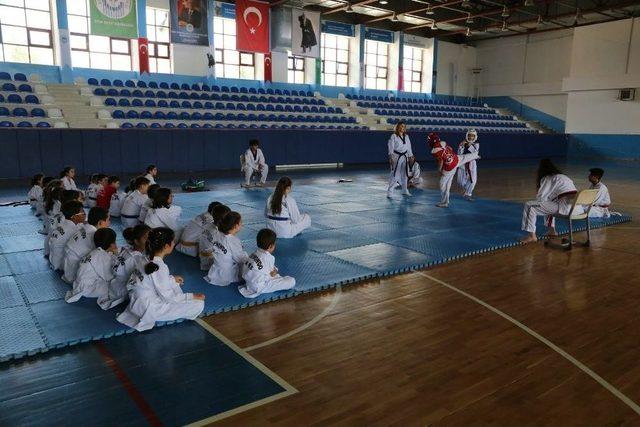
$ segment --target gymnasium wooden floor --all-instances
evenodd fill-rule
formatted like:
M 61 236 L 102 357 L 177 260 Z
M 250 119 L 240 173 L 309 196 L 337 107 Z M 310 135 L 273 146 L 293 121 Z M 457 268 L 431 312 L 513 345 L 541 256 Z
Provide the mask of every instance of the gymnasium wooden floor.
M 547 249 L 540 243 L 470 258 L 431 269 L 206 318 L 205 321 L 295 387 L 298 393 L 219 421 L 216 425 L 404 425 L 537 425 L 640 425 L 640 321 L 638 317 L 640 294 L 640 227 L 634 223 L 593 231 L 591 248 L 577 248 L 570 252 Z M 517 201 L 534 197 L 534 167 L 481 168 L 476 196 Z M 637 166 L 628 165 L 604 176 L 617 209 L 636 216 L 640 214 Z M 587 187 L 588 163 L 566 168 L 581 189 Z M 435 174 L 427 173 L 427 187 L 435 188 Z

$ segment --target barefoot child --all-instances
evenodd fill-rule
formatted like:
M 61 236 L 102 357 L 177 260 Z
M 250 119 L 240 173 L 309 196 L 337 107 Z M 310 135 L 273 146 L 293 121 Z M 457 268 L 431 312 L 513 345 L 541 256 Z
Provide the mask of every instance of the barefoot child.
M 264 155 L 262 151 L 259 147 L 259 142 L 256 138 L 249 141 L 249 147 L 244 154 L 243 159 L 242 172 L 244 172 L 245 177 L 245 181 L 242 187 L 247 188 L 251 186 L 251 177 L 255 174 L 260 176 L 260 181 L 255 186 L 263 187 L 266 181 L 269 169 L 268 165 L 266 163 Z
M 64 258 L 66 244 L 79 228 L 80 224 L 84 223 L 85 219 L 85 214 L 82 202 L 78 201 L 70 201 L 62 204 L 61 211 L 64 217 L 60 223 L 50 231 L 48 244 L 49 248 L 49 261 L 53 270 L 62 270 Z
M 209 204 L 207 211 L 195 217 L 186 225 L 182 234 L 180 243 L 176 247 L 177 251 L 189 256 L 197 257 L 199 252 L 198 243 L 202 235 L 209 226 L 213 225 L 214 220 L 212 214 L 215 207 L 222 204 L 219 202 L 213 202 Z
M 149 186 L 149 182 L 147 178 L 143 177 L 139 177 L 135 179 L 133 191 L 126 197 L 121 210 L 121 216 L 122 222 L 125 227 L 132 227 L 138 224 L 138 218 L 139 218 L 142 206 L 147 202 L 148 198 L 147 194 Z
M 268 199 L 265 209 L 266 223 L 266 227 L 272 230 L 281 238 L 292 238 L 311 226 L 311 217 L 307 214 L 301 214 L 294 198 L 290 195 L 292 188 L 292 180 L 288 177 L 282 177 L 278 182 L 273 193 Z
M 607 186 L 601 181 L 604 174 L 604 170 L 600 168 L 591 168 L 588 179 L 591 185 L 589 189 L 598 189 L 598 194 L 595 202 L 589 212 L 589 217 L 602 218 L 608 218 L 613 214 L 615 215 L 620 213 L 610 211 L 611 199 Z
M 207 282 L 217 286 L 226 286 L 232 283 L 241 281 L 241 268 L 248 256 L 244 250 L 241 241 L 236 235 L 241 230 L 242 224 L 241 215 L 237 212 L 231 211 L 224 216 L 219 225 L 219 232 L 215 234 L 213 244 L 213 262 L 205 279 Z
M 76 232 L 65 245 L 65 252 L 63 268 L 64 272 L 62 279 L 68 283 L 73 284 L 79 267 L 80 261 L 95 248 L 93 236 L 98 229 L 106 228 L 110 226 L 110 219 L 107 211 L 99 207 L 90 208 L 86 224 L 81 224 Z
M 152 228 L 165 227 L 171 228 L 174 232 L 178 240 L 181 234 L 182 230 L 178 223 L 180 216 L 182 212 L 182 208 L 173 204 L 173 196 L 171 190 L 168 188 L 160 188 L 155 193 L 151 207 L 147 212 L 144 223 Z
M 457 173 L 457 178 L 459 186 L 464 190 L 463 197 L 469 201 L 473 201 L 472 194 L 477 182 L 477 160 L 473 160 L 465 164 L 463 168 L 458 168 Z M 475 153 L 479 153 L 479 147 L 477 131 L 475 129 L 471 129 L 466 132 L 465 140 L 458 145 L 458 155 L 462 155 Z
M 200 237 L 198 242 L 200 265 L 201 270 L 208 271 L 213 263 L 213 254 L 214 256 L 213 248 L 214 242 L 217 237 L 216 235 L 219 233 L 218 228 L 223 217 L 231 211 L 229 207 L 221 204 L 213 208 L 212 212 L 213 222 L 214 223 L 208 224 Z
M 32 210 L 36 210 L 37 208 L 38 200 L 42 197 L 43 191 L 43 181 L 44 175 L 41 173 L 34 175 L 31 181 L 31 188 L 28 193 L 28 200 Z

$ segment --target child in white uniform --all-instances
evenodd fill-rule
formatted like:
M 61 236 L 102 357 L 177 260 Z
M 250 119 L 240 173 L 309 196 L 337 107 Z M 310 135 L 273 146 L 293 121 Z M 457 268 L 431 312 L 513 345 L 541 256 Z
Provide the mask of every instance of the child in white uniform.
M 110 226 L 110 220 L 108 212 L 98 206 L 90 209 L 86 223 L 79 226 L 75 234 L 70 238 L 65 247 L 64 266 L 63 268 L 64 272 L 62 279 L 67 283 L 72 284 L 76 277 L 80 261 L 94 249 L 95 249 L 93 236 L 98 229 L 106 228 Z
M 128 244 L 120 248 L 113 262 L 113 278 L 110 282 L 108 288 L 108 293 L 97 300 L 98 305 L 105 311 L 120 304 L 128 298 L 127 283 L 135 268 L 142 272 L 148 260 L 145 253 L 145 248 L 150 228 L 142 223 L 134 227 L 128 228 L 123 231 L 123 235 Z
M 148 187 L 147 193 L 148 197 L 145 203 L 141 206 L 140 211 L 138 218 L 138 223 L 144 223 L 145 221 L 148 210 L 151 209 L 156 193 L 161 187 L 157 184 L 153 184 Z
M 621 215 L 617 212 L 610 212 L 611 198 L 607 186 L 601 181 L 604 174 L 604 170 L 600 168 L 590 168 L 590 174 L 588 178 L 590 183 L 590 189 L 598 189 L 598 194 L 595 202 L 589 212 L 589 217 L 600 218 L 608 218 L 612 215 Z
M 78 201 L 82 202 L 82 196 L 80 192 L 75 190 L 65 190 L 61 187 L 51 190 L 49 199 L 46 206 L 48 214 L 45 215 L 44 222 L 45 230 L 48 230 L 44 243 L 45 255 L 46 257 L 49 253 L 49 243 L 52 232 L 64 221 L 64 216 L 61 211 L 61 206 L 68 201 Z
M 158 168 L 154 165 L 149 165 L 146 169 L 146 174 L 143 176 L 148 179 L 148 180 L 151 186 L 152 185 L 156 184 L 156 183 L 155 179 L 158 173 Z
M 144 223 L 152 228 L 167 227 L 172 229 L 176 235 L 179 240 L 182 230 L 178 223 L 182 210 L 180 206 L 172 205 L 173 199 L 172 191 L 168 188 L 160 188 L 155 193 L 151 207 L 147 212 Z
M 66 166 L 60 174 L 60 178 L 62 182 L 64 189 L 69 190 L 78 190 L 78 189 L 74 180 L 75 176 L 75 168 L 71 166 Z
M 149 181 L 144 177 L 139 177 L 135 179 L 133 191 L 126 197 L 121 210 L 121 218 L 122 224 L 126 227 L 132 227 L 138 224 L 138 220 L 142 206 L 147 202 L 148 198 L 147 194 L 149 186 Z
M 396 124 L 394 134 L 392 134 L 388 142 L 388 153 L 390 168 L 390 172 L 389 183 L 387 191 L 387 197 L 390 198 L 392 194 L 391 192 L 397 183 L 400 183 L 403 191 L 403 195 L 408 196 L 412 196 L 407 188 L 408 182 L 408 158 L 413 156 L 411 142 L 406 132 L 406 124 L 401 121 Z
M 42 198 L 43 192 L 43 186 L 42 182 L 44 177 L 44 175 L 40 173 L 35 175 L 34 175 L 31 181 L 31 188 L 28 193 L 28 200 L 32 210 L 36 210 L 37 208 L 38 200 Z
M 213 208 L 212 212 L 213 222 L 214 223 L 208 224 L 200 237 L 198 242 L 200 265 L 201 270 L 208 271 L 213 263 L 213 259 L 214 253 L 213 249 L 214 241 L 217 239 L 218 227 L 222 219 L 225 215 L 231 211 L 229 207 L 221 204 Z
M 269 169 L 268 165 L 266 163 L 264 155 L 262 151 L 259 147 L 259 142 L 256 138 L 249 141 L 249 149 L 247 149 L 243 157 L 242 171 L 245 177 L 245 181 L 242 187 L 247 188 L 251 186 L 251 177 L 255 174 L 260 176 L 260 181 L 255 186 L 263 187 L 266 181 Z
M 283 277 L 278 274 L 278 270 L 275 266 L 275 259 L 273 253 L 275 249 L 276 239 L 276 234 L 271 230 L 267 229 L 263 229 L 258 232 L 257 238 L 257 244 L 258 248 L 244 263 L 242 276 L 245 281 L 244 285 L 239 286 L 239 291 L 245 298 L 254 298 L 262 294 L 284 290 L 292 289 L 296 283 L 294 278 L 287 276 Z
M 266 227 L 274 231 L 279 238 L 292 238 L 311 226 L 311 217 L 307 214 L 301 214 L 295 200 L 290 194 L 292 187 L 292 180 L 288 177 L 282 177 L 278 182 L 273 194 L 268 198 L 265 209 L 266 223 Z
M 421 169 L 419 163 L 415 160 L 415 156 L 410 156 L 408 164 L 408 188 L 414 188 L 420 185 L 423 180 L 421 176 Z
M 197 257 L 199 252 L 198 243 L 202 235 L 209 226 L 213 224 L 214 220 L 212 214 L 215 207 L 222 204 L 219 202 L 213 202 L 209 204 L 207 211 L 198 215 L 190 221 L 185 227 L 182 234 L 180 242 L 176 247 L 177 251 L 189 256 Z
M 76 277 L 73 283 L 73 289 L 67 292 L 64 300 L 68 303 L 77 302 L 81 297 L 92 298 L 103 298 L 108 295 L 109 285 L 114 276 L 113 269 L 114 255 L 117 251 L 116 240 L 116 234 L 111 228 L 101 228 L 94 233 L 93 238 L 94 249 L 81 260 Z
M 49 262 L 53 270 L 60 270 L 63 268 L 64 254 L 67 241 L 73 236 L 79 227 L 85 220 L 85 213 L 82 203 L 78 201 L 70 201 L 62 204 L 61 211 L 64 217 L 59 225 L 52 229 L 49 238 Z
M 219 286 L 227 286 L 228 284 L 241 281 L 241 268 L 248 256 L 244 250 L 241 241 L 236 235 L 240 231 L 242 226 L 241 216 L 238 212 L 231 211 L 224 216 L 219 225 L 219 232 L 215 234 L 213 245 L 213 263 L 204 279 L 209 283 Z
M 142 272 L 134 270 L 127 286 L 130 300 L 126 310 L 117 316 L 118 321 L 139 331 L 152 329 L 156 321 L 171 321 L 183 318 L 194 319 L 200 315 L 204 308 L 204 294 L 183 293 L 181 286 L 185 281 L 180 277 L 171 275 L 168 267 L 164 262 L 164 258 L 171 253 L 174 247 L 175 236 L 172 230 L 168 228 L 156 228 L 149 233 L 147 244 L 147 256 L 151 261 L 146 264 Z
M 562 214 L 568 214 L 571 209 L 572 203 L 572 197 L 578 192 L 572 180 L 561 172 L 549 159 L 542 159 L 538 169 L 537 185 L 538 191 L 536 199 L 537 200 L 526 202 L 523 210 L 522 221 L 522 230 L 528 232 L 527 236 L 523 237 L 520 241 L 525 244 L 537 241 L 536 230 L 536 224 L 537 216 L 547 216 L 547 221 L 548 235 L 553 236 L 557 235 L 555 228 L 554 218 L 551 215 L 559 213 Z M 583 206 L 575 206 L 574 214 L 579 214 L 583 212 Z
M 36 216 L 41 216 L 44 220 L 45 210 L 45 203 L 47 195 L 53 188 L 57 187 L 61 187 L 61 181 L 57 180 L 52 177 L 45 177 L 42 181 L 42 186 L 43 192 L 37 197 L 36 204 Z M 38 231 L 42 234 L 46 234 L 44 230 Z
M 459 186 L 464 190 L 463 197 L 469 201 L 473 201 L 473 191 L 477 182 L 477 160 L 472 160 L 464 165 L 464 168 L 457 168 L 457 178 Z M 466 132 L 465 140 L 458 145 L 458 155 L 465 155 L 475 153 L 479 153 L 479 147 L 477 131 L 475 129 L 471 129 Z

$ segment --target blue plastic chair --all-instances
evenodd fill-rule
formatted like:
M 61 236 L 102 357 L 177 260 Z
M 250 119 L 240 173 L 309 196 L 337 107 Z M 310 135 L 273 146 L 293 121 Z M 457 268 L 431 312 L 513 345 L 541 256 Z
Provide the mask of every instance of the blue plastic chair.
M 188 128 L 188 125 L 185 123 L 182 122 L 178 124 L 177 127 L 178 128 Z
M 191 88 L 188 83 L 183 83 L 182 85 L 181 83 L 180 89 L 186 91 L 192 90 L 191 89 Z
M 155 101 L 151 99 L 146 99 L 144 103 L 144 106 L 148 108 L 154 108 L 156 107 L 156 103 Z
M 134 110 L 128 110 L 126 114 L 126 118 L 131 119 L 139 119 L 140 116 L 139 115 L 138 111 Z
M 214 115 L 213 114 L 209 112 L 205 112 L 202 117 L 204 121 L 205 120 L 212 120 L 214 119 Z
M 182 101 L 181 106 L 184 109 L 191 109 L 192 107 L 192 105 L 190 101 Z
M 24 128 L 32 128 L 33 126 L 31 122 L 26 121 L 22 121 L 17 124 L 17 127 Z
M 136 107 L 142 107 L 144 106 L 143 101 L 139 98 L 134 98 L 131 102 L 131 106 Z
M 191 120 L 198 120 L 198 121 L 202 120 L 202 114 L 198 112 L 195 112 L 191 114 Z
M 10 110 L 8 108 L 4 107 L 0 107 L 0 116 L 10 116 L 11 114 Z
M 177 112 L 171 111 L 166 114 L 166 119 L 171 120 L 177 120 L 178 118 Z
M 110 80 L 105 78 L 100 80 L 100 85 L 103 86 L 111 86 L 111 82 Z
M 151 112 L 147 110 L 143 110 L 140 114 L 140 119 L 148 120 L 153 118 L 151 117 L 153 117 Z
M 190 128 L 200 128 L 201 126 L 197 123 L 192 123 L 190 126 Z
M 153 122 L 150 126 L 150 128 L 161 128 L 162 126 L 162 125 L 156 122 Z
M 16 86 L 12 83 L 7 82 L 2 85 L 2 90 L 5 91 L 15 92 L 16 90 Z
M 116 119 L 123 119 L 125 118 L 125 114 L 124 111 L 120 110 L 114 110 L 112 113 L 112 117 Z
M 38 128 L 51 128 L 51 126 L 49 122 L 47 122 L 41 121 L 36 124 L 37 129 Z
M 6 128 L 10 127 L 14 127 L 14 124 L 12 122 L 8 121 L 0 121 L 0 127 Z
M 213 125 L 209 123 L 206 123 L 201 127 L 209 129 L 213 128 Z
M 31 111 L 31 116 L 34 117 L 45 117 L 46 115 L 44 110 L 40 108 L 33 108 Z
M 12 80 L 12 79 L 11 75 L 7 72 L 0 72 L 0 80 Z
M 159 82 L 159 88 L 167 90 L 170 89 L 169 84 L 165 82 L 161 82 L 160 84 Z
M 148 87 L 152 89 L 158 89 L 158 83 L 154 81 L 150 81 L 148 84 Z M 137 82 L 140 83 L 142 82 Z M 144 83 L 143 81 L 142 83 Z
M 33 91 L 33 89 L 31 85 L 27 84 L 21 84 L 20 86 L 19 84 L 18 90 L 21 92 L 25 92 L 32 93 Z
M 248 89 L 245 87 L 241 87 L 240 89 L 239 87 L 239 92 L 242 93 L 246 94 L 247 92 L 248 94 Z
M 179 99 L 190 99 L 190 97 L 188 93 L 184 92 L 180 92 L 178 95 Z
M 175 125 L 174 124 L 169 122 L 170 123 L 166 123 L 164 126 L 164 128 L 175 128 Z
M 161 90 L 156 92 L 156 98 L 162 99 L 166 99 L 167 97 L 167 93 Z
M 21 107 L 16 107 L 18 108 L 14 108 L 13 113 L 12 111 L 13 116 L 18 117 L 26 117 L 29 115 L 26 109 Z
M 112 83 L 112 86 L 119 87 L 123 87 L 124 85 L 123 81 L 119 79 L 114 79 Z
M 130 102 L 129 100 L 125 98 L 122 98 L 118 100 L 118 106 L 123 107 L 128 107 L 130 106 Z
M 123 122 L 120 127 L 124 129 L 129 129 L 134 127 L 132 123 L 128 122 Z
M 189 120 L 191 119 L 191 115 L 187 112 L 184 112 L 184 111 L 180 113 L 178 117 L 179 117 L 180 120 Z
M 201 89 L 203 91 L 209 92 L 211 91 L 211 87 L 210 86 L 206 84 L 202 84 Z
M 160 108 L 169 108 L 169 105 L 167 101 L 163 99 L 162 99 L 157 102 L 157 107 Z
M 178 94 L 176 92 L 172 91 L 170 91 L 169 93 L 168 91 L 167 97 L 170 99 L 178 99 Z
M 171 83 L 169 87 L 174 90 L 180 90 L 180 85 L 178 83 L 172 82 L 174 83 Z
M 166 116 L 164 112 L 162 111 L 155 111 L 153 115 L 153 118 L 159 120 L 165 120 L 166 118 Z
M 148 128 L 148 125 L 147 124 L 143 122 L 140 122 L 136 124 L 136 128 Z

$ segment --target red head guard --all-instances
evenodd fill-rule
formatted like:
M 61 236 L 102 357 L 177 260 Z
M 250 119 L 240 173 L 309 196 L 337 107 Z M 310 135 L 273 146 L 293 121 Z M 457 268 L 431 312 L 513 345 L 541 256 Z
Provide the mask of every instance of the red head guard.
M 440 143 L 440 139 L 437 133 L 433 132 L 428 135 L 427 142 L 429 146 L 429 147 L 433 148 L 436 145 Z

